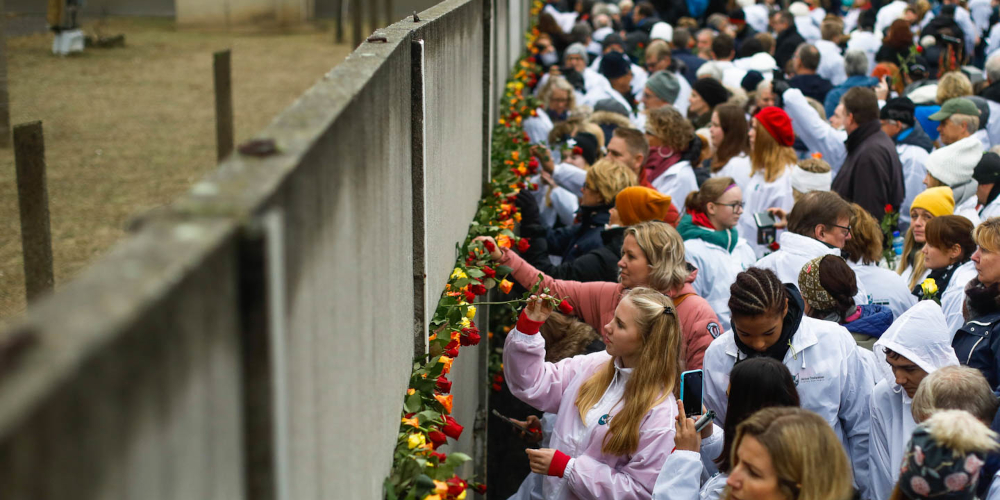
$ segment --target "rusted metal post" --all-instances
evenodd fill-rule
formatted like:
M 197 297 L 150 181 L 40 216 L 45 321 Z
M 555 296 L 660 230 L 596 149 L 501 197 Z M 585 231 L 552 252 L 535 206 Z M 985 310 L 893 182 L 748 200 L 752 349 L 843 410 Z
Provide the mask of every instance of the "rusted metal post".
M 231 75 L 231 50 L 215 52 L 213 61 L 217 141 L 217 159 L 220 161 L 230 154 L 234 147 L 234 126 Z
M 53 288 L 54 281 L 52 249 L 42 122 L 38 121 L 15 126 L 13 131 L 16 175 L 20 216 L 26 295 L 29 303 Z

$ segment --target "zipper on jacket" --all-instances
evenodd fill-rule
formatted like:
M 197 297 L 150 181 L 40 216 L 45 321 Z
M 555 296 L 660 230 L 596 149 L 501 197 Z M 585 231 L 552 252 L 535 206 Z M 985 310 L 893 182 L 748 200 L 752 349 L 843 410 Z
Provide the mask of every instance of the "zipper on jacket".
M 980 337 L 974 345 L 972 349 L 971 349 L 966 363 L 966 367 L 971 362 L 971 358 L 974 353 L 976 348 L 985 337 Z

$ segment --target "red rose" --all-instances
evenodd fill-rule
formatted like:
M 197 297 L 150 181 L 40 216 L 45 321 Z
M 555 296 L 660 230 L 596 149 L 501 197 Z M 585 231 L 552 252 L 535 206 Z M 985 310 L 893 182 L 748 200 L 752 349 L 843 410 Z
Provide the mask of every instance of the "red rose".
M 431 457 L 435 457 L 438 459 L 438 463 L 440 464 L 444 463 L 447 459 L 447 455 L 434 451 L 433 450 L 430 454 Z
M 924 51 L 923 47 L 919 45 L 916 46 L 916 51 L 919 53 L 923 53 Z
M 530 139 L 529 135 L 525 132 L 523 135 L 523 141 L 526 142 L 530 141 Z
M 573 308 L 571 304 L 565 299 L 563 299 L 558 306 L 559 311 L 567 315 L 571 314 L 573 312 Z
M 469 286 L 469 290 L 476 295 L 483 295 L 487 293 L 485 285 L 480 283 L 474 284 Z
M 492 390 L 497 392 L 501 391 L 502 387 L 498 384 L 494 383 L 493 385 L 492 383 Z
M 439 446 L 447 442 L 447 438 L 445 434 L 436 430 L 428 432 L 427 437 L 431 440 L 432 444 L 435 449 Z
M 777 251 L 780 247 L 779 243 L 776 241 L 772 241 L 767 247 L 774 251 Z
M 572 148 L 572 154 L 577 155 L 582 155 L 583 153 L 582 147 L 576 146 Z
M 493 377 L 493 382 L 496 383 L 502 383 L 503 381 L 504 380 L 502 375 L 500 374 L 498 374 Z
M 462 329 L 462 335 L 460 338 L 460 342 L 462 346 L 477 345 L 481 341 L 481 336 L 478 329 L 474 327 Z
M 445 349 L 445 355 L 452 358 L 457 357 L 459 353 L 459 349 L 460 343 L 456 340 L 451 340 L 447 345 Z
M 523 181 L 522 182 L 518 182 L 517 185 L 516 185 L 519 190 L 521 190 L 525 189 L 526 185 Z
M 471 257 L 467 257 L 465 263 L 466 261 L 467 266 L 469 266 L 473 264 L 474 263 L 474 259 Z
M 458 423 L 455 419 L 449 416 L 445 416 L 446 423 L 442 430 L 443 430 L 444 434 L 456 440 L 458 440 L 464 429 L 464 427 Z
M 512 143 L 517 144 L 518 142 L 518 141 L 517 137 L 513 137 L 515 138 L 512 138 Z
M 465 490 L 467 486 L 465 482 L 456 476 L 452 477 L 445 482 L 448 486 L 448 494 L 452 496 L 458 496 Z
M 528 162 L 528 166 L 529 170 L 533 171 L 537 169 L 539 167 L 539 163 L 537 159 L 537 158 L 532 157 Z
M 466 302 L 472 303 L 475 299 L 475 294 L 468 290 L 467 289 L 464 293 L 465 298 Z
M 452 382 L 447 379 L 444 375 L 439 376 L 436 382 L 436 387 L 439 392 L 443 394 L 446 394 L 450 392 L 452 386 Z
M 473 488 L 477 493 L 481 495 L 485 495 L 487 490 L 487 485 L 485 484 L 477 484 L 473 486 Z
M 490 278 L 494 278 L 496 277 L 496 273 L 494 269 L 493 269 L 488 266 L 484 266 L 482 269 L 484 275 Z
M 886 204 L 884 207 L 884 211 L 888 213 L 893 211 L 893 208 L 891 204 Z
M 527 238 L 522 238 L 518 240 L 517 246 L 519 251 L 523 253 L 524 252 L 525 252 L 530 248 L 530 244 Z
M 493 242 L 488 240 L 484 240 L 484 245 L 487 250 L 487 251 L 491 253 L 495 251 L 496 248 Z

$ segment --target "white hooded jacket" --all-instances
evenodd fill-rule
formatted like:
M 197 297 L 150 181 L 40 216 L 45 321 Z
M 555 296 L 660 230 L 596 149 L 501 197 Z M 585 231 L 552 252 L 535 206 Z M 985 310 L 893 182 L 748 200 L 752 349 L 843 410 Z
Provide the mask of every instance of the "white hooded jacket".
M 718 316 L 723 331 L 730 330 L 730 313 L 728 303 L 730 296 L 730 285 L 735 282 L 736 276 L 741 272 L 754 265 L 756 257 L 751 247 L 743 238 L 739 238 L 731 253 L 721 246 L 699 239 L 689 239 L 684 241 L 686 260 L 700 271 L 692 285 L 696 292 L 707 301 Z
M 898 318 L 918 301 L 908 288 L 902 277 L 895 272 L 878 266 L 874 264 L 865 264 L 848 261 L 848 265 L 855 273 L 859 287 L 863 286 L 867 291 L 869 303 L 888 307 L 892 310 L 894 318 Z
M 833 322 L 815 319 L 803 316 L 783 361 L 793 376 L 801 401 L 801 407 L 817 413 L 829 423 L 843 444 L 854 469 L 854 477 L 862 498 L 871 498 L 869 491 L 868 465 L 870 412 L 869 401 L 874 382 L 859 353 L 854 339 L 845 328 Z M 712 342 L 706 350 L 703 365 L 705 376 L 705 407 L 716 412 L 716 422 L 725 422 L 727 401 L 726 391 L 729 385 L 730 373 L 737 359 L 737 348 L 732 331 L 728 331 Z
M 763 172 L 758 172 L 752 175 L 747 186 L 743 191 L 744 203 L 744 214 L 740 219 L 737 228 L 741 237 L 745 239 L 759 258 L 769 251 L 765 245 L 757 244 L 757 227 L 753 217 L 754 213 L 763 212 L 772 207 L 781 208 L 787 212 L 791 210 L 794 200 L 791 182 L 793 164 L 789 164 L 778 178 L 771 182 L 765 180 Z
M 822 155 L 822 159 L 830 165 L 832 174 L 835 178 L 846 159 L 847 153 L 845 142 L 847 138 L 847 132 L 833 128 L 828 121 L 822 119 L 816 110 L 810 106 L 800 89 L 789 89 L 782 94 L 784 109 L 791 119 L 795 136 L 800 138 L 810 151 L 818 152 Z
M 967 283 L 978 276 L 974 261 L 969 260 L 954 271 L 945 290 L 941 295 L 941 307 L 946 321 L 949 334 L 949 339 L 953 338 L 955 334 L 965 323 L 965 321 L 962 310 L 965 297 L 965 287 Z
M 929 374 L 938 369 L 947 366 L 958 366 L 959 362 L 951 345 L 951 335 L 946 331 L 945 317 L 939 305 L 929 300 L 920 302 L 897 319 L 875 344 L 874 350 L 883 378 L 876 385 L 871 398 L 871 430 L 869 468 L 873 491 L 873 500 L 884 500 L 888 499 L 897 480 L 906 445 L 916 424 L 911 413 L 912 400 L 901 386 L 897 384 L 883 349 L 887 348 L 901 355 Z

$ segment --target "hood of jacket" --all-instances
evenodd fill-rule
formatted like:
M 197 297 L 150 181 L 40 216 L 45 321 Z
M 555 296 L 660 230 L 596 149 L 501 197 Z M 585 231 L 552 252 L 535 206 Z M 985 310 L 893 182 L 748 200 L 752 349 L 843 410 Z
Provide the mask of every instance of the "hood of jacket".
M 940 306 L 932 300 L 922 300 L 901 315 L 881 336 L 875 344 L 873 350 L 878 360 L 878 367 L 884 378 L 891 382 L 897 392 L 903 388 L 895 384 L 891 368 L 886 359 L 884 347 L 906 358 L 928 373 L 945 366 L 958 366 L 959 362 L 952 345 L 947 322 Z
M 973 178 L 963 183 L 951 187 L 956 208 L 971 197 L 975 197 L 978 186 L 978 184 Z
M 821 255 L 833 254 L 840 256 L 840 249 L 833 247 L 813 238 L 786 231 L 778 235 L 778 241 L 780 246 L 780 250 L 788 253 L 803 256 L 811 259 Z
M 727 230 L 717 230 L 711 229 L 694 224 L 691 214 L 685 214 L 681 219 L 677 227 L 677 229 L 683 240 L 699 239 L 726 249 L 731 254 L 738 241 L 739 237 L 738 232 L 735 228 Z
M 881 125 L 879 120 L 875 120 L 861 125 L 848 135 L 845 145 L 849 155 L 857 149 L 864 142 L 880 134 L 885 134 L 881 129 Z
M 857 333 L 867 335 L 873 337 L 879 337 L 889 328 L 893 321 L 893 315 L 892 310 L 885 306 L 870 304 L 859 306 L 860 316 L 853 320 L 842 325 L 852 333 Z
M 934 147 L 933 142 L 923 129 L 919 122 L 916 122 L 914 126 L 910 129 L 911 131 L 906 137 L 896 143 L 900 144 L 911 145 L 919 147 L 925 150 L 929 153 L 933 151 Z
M 855 75 L 847 78 L 843 83 L 836 87 L 845 90 L 855 87 L 873 87 L 877 86 L 879 82 L 878 79 L 872 76 Z
M 619 127 L 631 128 L 633 126 L 628 117 L 622 115 L 611 111 L 596 111 L 590 115 L 589 121 L 598 125 L 613 125 Z

